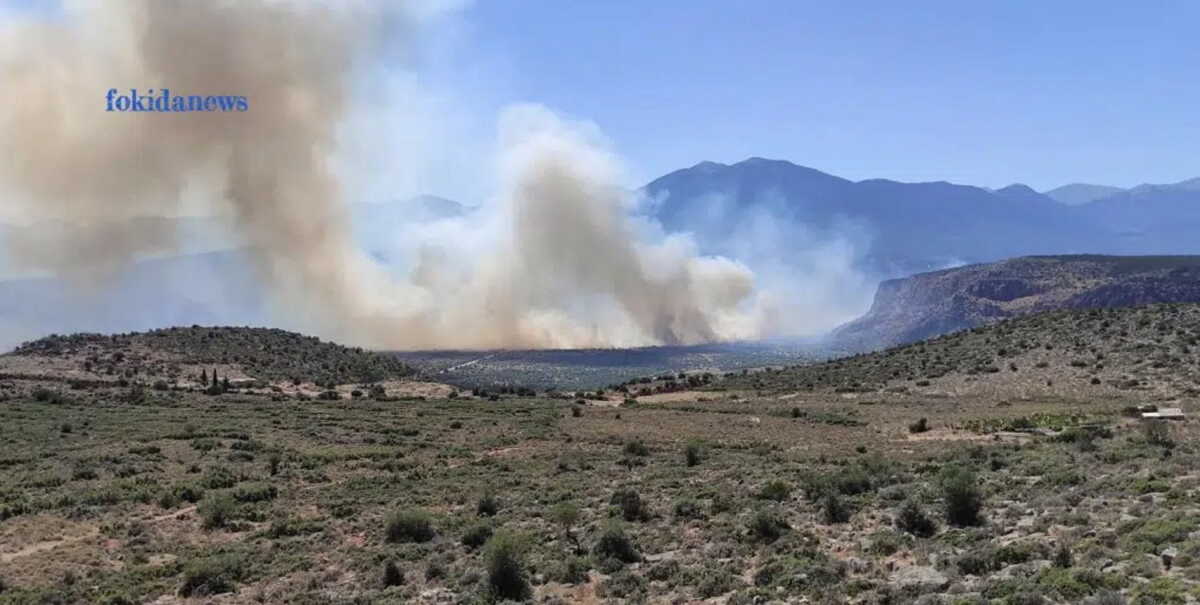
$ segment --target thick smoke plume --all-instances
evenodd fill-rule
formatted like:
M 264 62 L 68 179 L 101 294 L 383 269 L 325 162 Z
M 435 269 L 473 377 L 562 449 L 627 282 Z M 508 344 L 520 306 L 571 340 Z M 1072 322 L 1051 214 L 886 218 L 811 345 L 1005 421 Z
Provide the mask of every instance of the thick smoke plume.
M 383 14 L 366 6 L 291 2 L 127 0 L 67 2 L 60 17 L 7 22 L 0 33 L 0 86 L 7 100 L 0 108 L 0 188 L 7 204 L 25 222 L 61 220 L 58 236 L 9 240 L 11 257 L 26 267 L 46 269 L 98 288 L 141 255 L 172 249 L 175 237 L 158 222 L 132 220 L 196 211 L 232 215 L 250 246 L 258 272 L 274 293 L 282 322 L 329 337 L 369 346 L 395 348 L 577 347 L 691 343 L 758 336 L 751 272 L 729 260 L 700 257 L 684 237 L 649 240 L 629 216 L 628 194 L 618 189 L 617 160 L 579 129 L 534 106 L 516 107 L 501 117 L 502 184 L 472 241 L 426 242 L 409 275 L 394 277 L 363 254 L 351 236 L 344 190 L 331 165 L 337 152 L 339 127 L 353 106 L 349 76 L 371 53 L 379 23 L 390 23 L 389 35 L 403 34 L 436 8 L 426 1 Z M 245 95 L 251 106 L 247 113 L 111 113 L 104 111 L 104 92 L 169 88 L 174 95 Z

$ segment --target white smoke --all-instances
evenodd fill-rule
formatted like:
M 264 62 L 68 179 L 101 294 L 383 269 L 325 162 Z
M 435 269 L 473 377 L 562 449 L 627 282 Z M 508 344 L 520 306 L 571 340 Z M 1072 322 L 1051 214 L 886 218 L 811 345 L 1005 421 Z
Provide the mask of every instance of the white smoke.
M 411 36 L 442 4 L 415 1 L 385 10 L 369 3 L 89 0 L 66 3 L 60 19 L 6 21 L 0 41 L 0 86 L 10 100 L 0 108 L 0 185 L 10 197 L 9 213 L 28 223 L 56 219 L 67 225 L 52 239 L 17 238 L 9 243 L 12 256 L 29 267 L 49 270 L 99 288 L 140 256 L 175 246 L 174 232 L 135 226 L 137 216 L 174 216 L 193 209 L 232 216 L 251 248 L 258 273 L 274 294 L 281 321 L 327 337 L 375 347 L 412 348 L 578 347 L 692 343 L 758 337 L 768 315 L 747 267 L 726 259 L 700 256 L 687 237 L 649 237 L 631 217 L 632 201 L 620 184 L 620 164 L 589 126 L 564 121 L 542 107 L 511 107 L 500 117 L 498 191 L 481 214 L 465 223 L 443 225 L 422 237 L 409 271 L 399 277 L 368 258 L 352 239 L 345 195 L 349 188 L 339 155 L 348 137 L 360 137 L 355 154 L 359 159 L 374 137 L 395 144 L 397 134 L 342 127 L 362 117 L 353 77 L 383 44 L 377 24 L 385 22 L 388 36 Z M 101 99 L 108 88 L 167 88 L 178 94 L 235 94 L 248 96 L 252 109 L 245 113 L 135 114 L 105 113 Z M 422 146 L 444 146 L 434 127 L 407 140 L 419 156 Z M 481 163 L 459 167 L 466 178 L 489 171 Z M 389 170 L 389 160 L 376 158 L 376 170 Z M 413 85 L 390 89 L 392 93 L 417 90 Z

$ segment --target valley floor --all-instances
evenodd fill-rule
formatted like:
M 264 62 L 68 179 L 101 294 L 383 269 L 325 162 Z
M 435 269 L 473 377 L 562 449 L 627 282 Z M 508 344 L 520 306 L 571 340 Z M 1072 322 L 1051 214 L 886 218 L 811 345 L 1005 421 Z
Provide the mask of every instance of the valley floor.
M 0 386 L 0 602 L 13 603 L 402 603 L 490 602 L 507 597 L 550 603 L 653 602 L 972 603 L 1188 603 L 1200 596 L 1200 460 L 1194 424 L 1177 422 L 1161 435 L 1122 415 L 1132 399 L 1049 399 L 925 398 L 903 394 L 700 392 L 630 405 L 588 405 L 573 400 L 529 398 L 300 401 L 284 395 L 153 390 L 105 385 L 71 389 L 60 383 L 8 379 Z

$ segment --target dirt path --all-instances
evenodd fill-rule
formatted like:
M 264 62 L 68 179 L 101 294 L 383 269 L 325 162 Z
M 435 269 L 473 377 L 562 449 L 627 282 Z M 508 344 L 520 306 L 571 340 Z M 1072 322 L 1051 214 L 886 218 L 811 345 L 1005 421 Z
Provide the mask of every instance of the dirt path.
M 52 550 L 61 546 L 87 540 L 99 536 L 100 533 L 98 529 L 93 528 L 85 534 L 75 537 L 44 541 L 35 543 L 20 550 L 12 553 L 0 553 L 0 563 L 7 564 L 17 559 L 36 554 L 42 552 Z
M 485 356 L 454 365 L 439 371 L 438 374 L 444 374 L 468 366 L 490 359 L 496 356 L 496 354 L 491 354 Z
M 88 540 L 100 536 L 100 531 L 96 527 L 82 535 L 54 540 L 49 540 L 38 542 L 12 553 L 0 553 L 0 563 L 6 564 L 16 560 L 42 552 L 53 550 L 59 547 Z M 154 524 L 178 517 L 196 510 L 196 506 L 192 505 L 173 512 L 151 518 L 148 522 Z

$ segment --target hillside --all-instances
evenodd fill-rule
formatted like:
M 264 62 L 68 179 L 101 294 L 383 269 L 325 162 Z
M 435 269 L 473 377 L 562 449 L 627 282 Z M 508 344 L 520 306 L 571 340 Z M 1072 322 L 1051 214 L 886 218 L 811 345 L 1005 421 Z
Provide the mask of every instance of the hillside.
M 1200 397 L 1200 304 L 1189 303 L 1103 309 L 1059 311 L 1029 315 L 878 352 L 847 357 L 813 365 L 804 365 L 727 378 L 716 388 L 731 389 L 748 388 L 766 392 L 801 391 L 874 392 L 882 391 L 944 397 L 987 396 L 993 399 L 1058 397 L 1089 400 L 1128 399 L 1158 401 Z
M 906 343 L 1011 317 L 1050 310 L 1126 306 L 1172 302 L 1200 302 L 1200 256 L 1128 257 L 1085 255 L 1081 256 L 1025 257 L 989 264 L 974 265 L 920 274 L 881 283 L 871 308 L 864 316 L 836 329 L 830 338 L 839 346 L 852 351 L 870 350 Z
M 64 336 L 55 335 L 21 345 L 8 355 L 0 356 L 0 373 L 23 375 L 43 375 L 76 380 L 115 381 L 121 378 L 187 384 L 195 382 L 200 373 L 216 371 L 234 381 L 286 382 L 325 385 L 378 382 L 411 376 L 414 370 L 393 356 L 346 347 L 278 329 L 238 327 L 194 327 L 172 328 L 140 333 L 105 335 L 84 333 Z
M 81 335 L 41 339 L 0 360 L 0 603 L 499 603 L 764 603 L 944 603 L 1187 603 L 1177 595 L 1200 592 L 1196 532 L 1200 532 L 1195 423 L 1140 424 L 1127 419 L 1132 405 L 1169 403 L 1193 415 L 1200 371 L 1200 304 L 1034 314 L 890 351 L 786 370 L 730 375 L 706 387 L 709 376 L 688 376 L 682 389 L 624 400 L 625 393 L 541 396 L 525 391 L 486 394 L 444 391 L 398 398 L 390 385 L 317 398 L 288 388 L 297 373 L 339 382 L 403 374 L 393 359 L 273 329 L 185 328 L 113 336 Z M 215 369 L 224 377 L 282 378 L 268 388 L 199 389 L 187 376 Z M 597 369 L 613 361 L 613 353 L 587 356 Z M 140 388 L 155 375 L 179 381 Z

